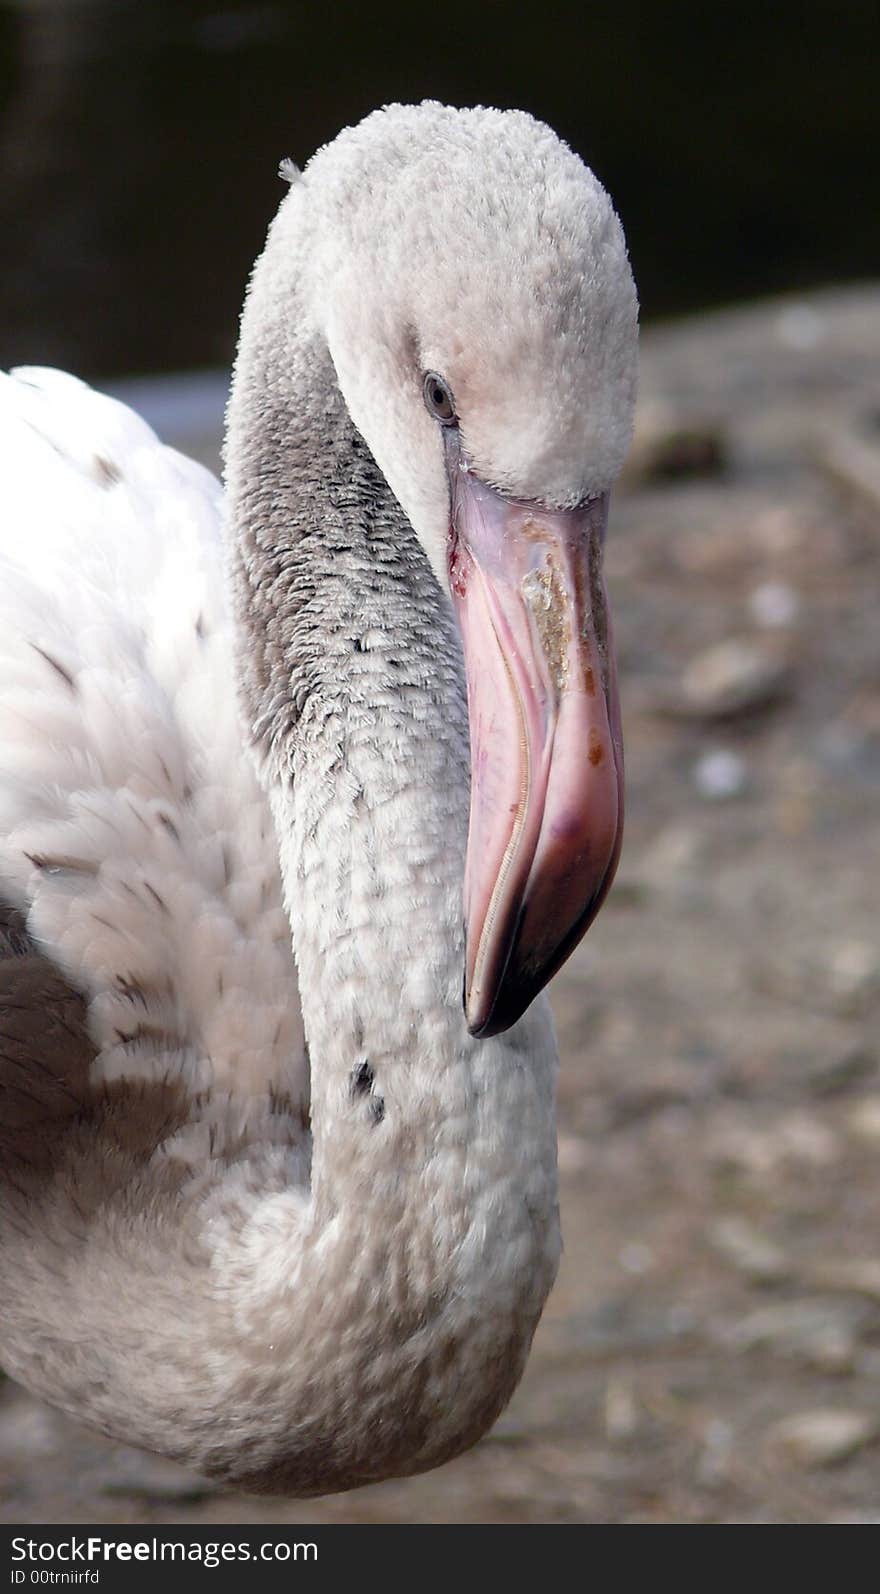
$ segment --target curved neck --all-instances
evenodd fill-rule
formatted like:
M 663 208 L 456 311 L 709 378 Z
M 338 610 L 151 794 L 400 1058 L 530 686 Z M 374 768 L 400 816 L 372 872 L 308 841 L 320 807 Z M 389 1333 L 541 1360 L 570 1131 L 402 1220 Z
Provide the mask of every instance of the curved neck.
M 332 1262 L 355 1277 L 361 1300 L 372 1298 L 375 1317 L 363 1333 L 388 1351 L 398 1322 L 402 1366 L 412 1354 L 413 1325 L 431 1326 L 455 1370 L 459 1400 L 449 1391 L 449 1428 L 438 1422 L 429 1443 L 455 1449 L 491 1421 L 517 1380 L 555 1269 L 558 1247 L 555 1171 L 555 1047 L 543 1001 L 508 1036 L 477 1043 L 467 1033 L 462 1006 L 464 939 L 462 893 L 469 787 L 466 699 L 461 648 L 452 612 L 415 537 L 347 414 L 321 334 L 298 321 L 295 294 L 279 296 L 270 261 L 263 259 L 248 300 L 229 422 L 229 477 L 233 531 L 232 578 L 240 633 L 245 717 L 273 805 L 312 1066 L 312 1202 L 301 1267 L 307 1267 L 312 1239 L 337 1312 L 347 1290 Z

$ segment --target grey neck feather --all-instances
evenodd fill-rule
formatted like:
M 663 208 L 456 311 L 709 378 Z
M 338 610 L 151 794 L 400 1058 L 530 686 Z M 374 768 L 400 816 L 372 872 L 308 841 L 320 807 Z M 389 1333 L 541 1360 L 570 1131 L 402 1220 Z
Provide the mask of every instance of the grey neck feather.
M 312 1058 L 313 1188 L 319 1207 L 341 1166 L 350 1192 L 353 1163 L 339 1155 L 340 1124 L 332 1103 L 370 1082 L 368 1111 L 383 1116 L 385 1075 L 436 1053 L 438 1081 L 452 1054 L 471 1054 L 460 1003 L 463 960 L 462 888 L 468 800 L 467 718 L 462 659 L 451 610 L 411 529 L 348 414 L 320 334 L 296 335 L 295 293 L 286 295 L 284 316 L 277 315 L 277 293 L 262 294 L 259 273 L 249 296 L 229 420 L 228 465 L 232 534 L 230 561 L 244 718 L 272 802 L 299 971 L 306 1032 Z M 323 1157 L 324 1116 L 332 1138 Z M 363 1199 L 371 1201 L 370 1171 Z

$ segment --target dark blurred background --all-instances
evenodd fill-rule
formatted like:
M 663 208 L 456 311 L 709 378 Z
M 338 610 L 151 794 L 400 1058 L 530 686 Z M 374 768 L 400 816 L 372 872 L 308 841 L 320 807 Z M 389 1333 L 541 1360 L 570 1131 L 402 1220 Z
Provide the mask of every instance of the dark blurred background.
M 878 184 L 878 10 L 869 0 L 727 6 L 630 0 L 574 6 L 483 3 L 331 5 L 243 0 L 0 0 L 0 366 L 26 360 L 60 363 L 91 377 L 228 363 L 246 274 L 282 192 L 276 174 L 280 156 L 303 161 L 341 127 L 388 100 L 429 98 L 525 107 L 551 123 L 597 169 L 624 216 L 646 319 L 768 292 L 875 275 L 880 259 Z

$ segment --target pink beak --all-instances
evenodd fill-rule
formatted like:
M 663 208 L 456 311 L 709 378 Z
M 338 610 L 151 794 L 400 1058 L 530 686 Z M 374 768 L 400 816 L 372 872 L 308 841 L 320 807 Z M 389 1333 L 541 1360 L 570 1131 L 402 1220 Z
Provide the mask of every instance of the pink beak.
M 465 882 L 466 944 L 465 1014 L 472 1035 L 493 1035 L 513 1025 L 568 956 L 595 917 L 609 889 L 619 857 L 623 817 L 623 759 L 618 698 L 602 564 L 608 495 L 568 511 L 550 511 L 504 498 L 465 469 L 451 448 L 452 516 L 449 550 L 450 583 L 462 633 L 467 676 L 472 770 L 470 816 Z

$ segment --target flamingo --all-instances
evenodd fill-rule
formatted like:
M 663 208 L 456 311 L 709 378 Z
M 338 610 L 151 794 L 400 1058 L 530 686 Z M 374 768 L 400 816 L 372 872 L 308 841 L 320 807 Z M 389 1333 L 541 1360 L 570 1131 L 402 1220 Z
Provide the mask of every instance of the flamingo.
M 601 558 L 610 490 L 629 443 L 636 379 L 637 302 L 620 223 L 600 182 L 551 130 L 523 112 L 422 105 L 378 110 L 295 169 L 248 289 L 227 420 L 224 493 L 209 472 L 163 445 L 132 411 L 62 372 L 25 368 L 0 379 L 0 1347 L 7 1372 L 82 1422 L 246 1488 L 310 1495 L 431 1468 L 471 1446 L 497 1417 L 520 1378 L 560 1254 L 554 1091 L 557 1050 L 544 986 L 587 928 L 609 888 L 621 843 L 623 777 L 618 700 Z

